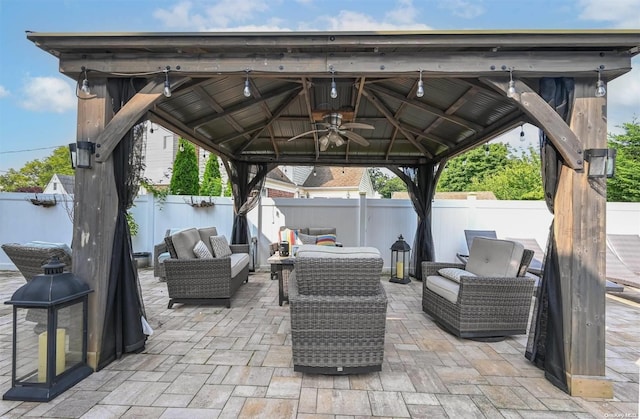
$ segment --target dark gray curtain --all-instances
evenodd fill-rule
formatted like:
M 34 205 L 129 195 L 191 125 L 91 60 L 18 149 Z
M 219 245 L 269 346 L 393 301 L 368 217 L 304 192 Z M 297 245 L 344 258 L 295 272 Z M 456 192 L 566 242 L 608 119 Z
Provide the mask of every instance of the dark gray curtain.
M 132 205 L 138 190 L 142 166 L 142 135 L 138 132 L 140 128 L 133 127 L 122 139 L 112 154 L 115 183 L 118 199 L 118 211 L 116 221 L 108 286 L 105 319 L 98 370 L 103 368 L 125 353 L 135 353 L 144 349 L 146 337 L 143 332 L 141 319 L 144 315 L 144 309 L 136 266 L 134 261 L 130 234 L 126 217 L 126 212 Z M 109 79 L 107 86 L 109 94 L 112 99 L 113 110 L 116 114 L 127 101 L 131 99 L 144 84 L 144 80 L 122 79 Z
M 257 205 L 261 196 L 261 192 L 267 173 L 274 167 L 266 164 L 253 164 L 237 161 L 229 161 L 224 158 L 223 162 L 228 173 L 229 179 L 232 183 L 232 190 L 234 202 L 234 210 L 235 216 L 232 230 L 231 241 L 232 244 L 250 244 L 249 224 L 247 218 L 247 213 Z
M 435 192 L 438 175 L 436 173 L 436 168 L 435 164 L 425 164 L 415 167 L 390 167 L 389 169 L 401 179 L 402 179 L 407 186 L 408 192 L 418 218 L 418 223 L 411 253 L 410 274 L 416 278 L 422 281 L 422 270 L 421 265 L 422 261 L 433 261 L 435 257 L 433 236 L 432 229 L 432 204 Z
M 543 272 L 531 322 L 528 342 L 525 356 L 537 366 L 545 371 L 546 378 L 556 386 L 568 393 L 565 370 L 562 292 L 561 287 L 557 246 L 554 234 L 554 225 L 552 221 L 549 235 L 543 268 Z M 554 214 L 554 203 L 561 168 L 563 164 L 561 157 L 545 133 L 541 131 L 540 136 L 540 148 L 542 167 L 542 176 L 546 202 L 550 212 Z M 570 118 L 574 95 L 574 80 L 570 78 L 543 78 L 540 82 L 540 95 L 566 122 Z

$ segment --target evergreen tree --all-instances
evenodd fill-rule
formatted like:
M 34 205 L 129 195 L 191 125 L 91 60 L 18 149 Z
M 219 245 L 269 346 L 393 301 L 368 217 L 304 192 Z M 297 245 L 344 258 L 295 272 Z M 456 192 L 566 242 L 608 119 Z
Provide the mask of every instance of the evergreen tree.
M 226 185 L 226 187 L 224 191 L 224 196 L 227 197 L 232 197 L 232 188 L 231 181 L 229 180 Z
M 220 196 L 222 191 L 222 184 L 218 159 L 217 155 L 210 153 L 207 161 L 199 194 L 203 196 Z
M 613 178 L 608 179 L 607 184 L 607 200 L 615 202 L 640 202 L 640 123 L 635 118 L 629 123 L 624 123 L 623 126 L 625 133 L 617 135 L 610 135 L 609 142 L 609 147 L 617 149 L 616 164 L 616 170 Z
M 170 181 L 170 193 L 174 195 L 197 195 L 199 191 L 199 181 L 197 157 L 194 145 L 180 137 L 178 152 L 174 161 L 171 180 Z

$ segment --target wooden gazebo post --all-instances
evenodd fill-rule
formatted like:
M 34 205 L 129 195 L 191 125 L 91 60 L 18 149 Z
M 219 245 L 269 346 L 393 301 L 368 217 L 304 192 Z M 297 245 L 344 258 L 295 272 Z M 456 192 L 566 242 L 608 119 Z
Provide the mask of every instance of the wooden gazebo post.
M 565 360 L 567 380 L 571 396 L 613 398 L 612 383 L 605 378 L 605 349 L 606 221 L 606 179 L 587 179 L 588 162 L 585 162 L 585 171 L 575 171 L 565 167 L 561 171 L 555 203 L 555 234 L 559 259 L 563 303 Z M 595 84 L 593 78 L 575 80 L 575 97 L 570 126 L 580 140 L 584 150 L 595 148 L 607 148 L 606 97 L 594 97 Z
M 104 163 L 98 163 L 93 155 L 92 169 L 75 169 L 75 186 L 73 238 L 73 273 L 83 279 L 94 292 L 89 295 L 88 338 L 88 364 L 95 369 L 98 363 L 104 321 L 107 290 L 118 201 L 115 186 L 112 161 L 110 156 Z M 90 98 L 83 98 L 78 101 L 77 140 L 95 141 L 113 115 L 110 98 L 106 86 L 106 79 L 93 79 Z M 100 148 L 96 148 L 96 155 L 100 154 Z

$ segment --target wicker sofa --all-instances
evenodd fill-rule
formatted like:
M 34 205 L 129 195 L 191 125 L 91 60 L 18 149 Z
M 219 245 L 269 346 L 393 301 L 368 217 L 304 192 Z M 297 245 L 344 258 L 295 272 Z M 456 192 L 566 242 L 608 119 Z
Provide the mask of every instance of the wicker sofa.
M 387 299 L 385 292 L 380 281 L 383 261 L 378 250 L 371 247 L 335 247 L 312 245 L 303 245 L 298 251 L 295 262 L 295 267 L 289 279 L 289 297 L 291 324 L 293 362 L 295 371 L 326 374 L 344 374 L 380 371 L 383 360 Z
M 72 270 L 72 259 L 71 250 L 69 246 L 63 243 L 54 243 L 38 241 L 24 243 L 8 243 L 1 246 L 4 251 L 28 282 L 35 276 L 44 273 L 42 266 L 50 261 L 52 257 L 57 257 L 59 261 L 65 264 L 64 271 L 69 272 Z
M 180 231 L 164 238 L 171 257 L 163 261 L 166 277 L 167 288 L 170 299 L 167 307 L 171 309 L 174 303 L 210 304 L 221 304 L 230 307 L 232 297 L 244 282 L 248 282 L 249 264 L 249 244 L 227 245 L 230 254 L 226 256 L 219 256 L 211 245 L 211 238 L 221 238 L 214 227 L 196 229 L 192 228 Z M 210 253 L 211 258 L 197 258 L 194 249 L 200 240 L 205 245 Z
M 527 268 L 533 256 L 533 251 L 524 248 L 522 244 L 513 241 L 476 237 L 473 242 L 467 264 L 454 263 L 423 262 L 423 294 L 422 301 L 423 311 L 430 315 L 442 328 L 459 337 L 486 340 L 500 340 L 507 336 L 526 333 L 535 280 L 525 276 Z
M 154 244 L 153 261 L 153 268 L 154 276 L 159 278 L 161 282 L 165 281 L 166 277 L 164 265 L 165 260 L 171 257 L 166 242 L 163 237 L 163 240 L 155 245 Z M 185 230 L 187 228 L 174 228 L 166 230 L 164 237 L 167 237 L 179 231 Z M 211 228 L 215 229 L 215 227 L 211 227 Z M 214 233 L 217 235 L 217 232 Z
M 336 241 L 337 233 L 336 227 L 297 227 L 281 226 L 279 229 L 279 235 L 282 236 L 285 230 L 290 230 L 294 231 L 296 235 L 297 243 L 289 243 L 291 250 L 294 245 L 316 244 L 319 236 L 329 237 L 333 236 L 335 242 L 335 246 L 342 247 L 341 243 Z M 278 241 L 270 244 L 270 255 L 272 255 L 278 251 L 280 242 Z

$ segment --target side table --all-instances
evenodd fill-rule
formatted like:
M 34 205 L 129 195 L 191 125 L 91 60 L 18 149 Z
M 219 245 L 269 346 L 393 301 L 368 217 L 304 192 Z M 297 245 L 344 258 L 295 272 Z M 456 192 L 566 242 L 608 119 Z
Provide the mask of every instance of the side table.
M 283 302 L 288 302 L 288 281 L 290 273 L 293 271 L 294 267 L 295 257 L 291 256 L 281 256 L 276 253 L 267 259 L 271 267 L 271 280 L 278 280 L 279 292 L 279 305 L 282 306 Z

